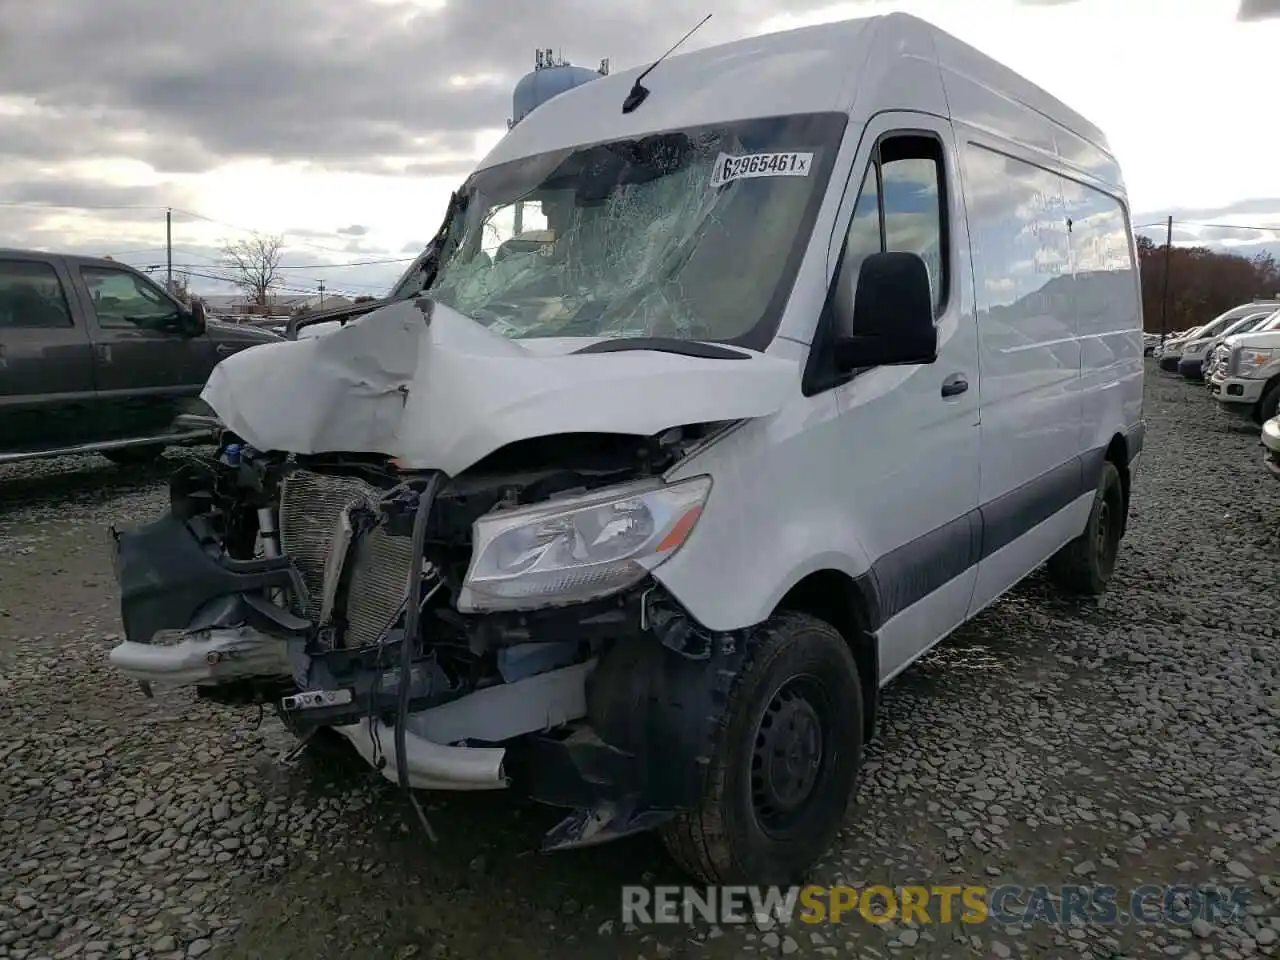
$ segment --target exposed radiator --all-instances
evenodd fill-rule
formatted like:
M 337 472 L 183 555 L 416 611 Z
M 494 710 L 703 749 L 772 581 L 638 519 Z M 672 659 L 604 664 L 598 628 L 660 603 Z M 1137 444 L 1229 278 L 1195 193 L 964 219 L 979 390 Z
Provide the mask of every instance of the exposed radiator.
M 281 484 L 279 527 L 282 548 L 298 569 L 309 592 L 309 603 L 298 612 L 312 620 L 319 620 L 324 600 L 324 578 L 332 543 L 336 540 L 343 512 L 351 506 L 365 506 L 376 512 L 378 502 L 385 493 L 375 486 L 355 478 L 300 470 L 290 473 Z M 412 552 L 409 538 L 389 536 L 379 527 L 357 538 L 347 559 L 348 585 L 346 599 L 347 628 L 344 645 L 353 649 L 374 643 L 397 616 L 407 595 Z

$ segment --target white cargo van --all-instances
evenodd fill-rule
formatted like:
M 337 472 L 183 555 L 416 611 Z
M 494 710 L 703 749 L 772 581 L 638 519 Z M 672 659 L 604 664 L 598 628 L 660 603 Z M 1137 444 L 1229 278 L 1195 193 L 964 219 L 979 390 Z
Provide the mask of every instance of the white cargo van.
M 424 295 L 370 312 L 325 336 L 264 346 L 222 362 L 202 395 L 228 427 L 222 455 L 174 477 L 171 514 L 116 538 L 125 637 L 111 661 L 139 681 L 195 683 L 211 701 L 274 703 L 294 732 L 335 731 L 403 788 L 516 789 L 571 811 L 545 842 L 556 850 L 658 827 L 678 862 L 703 879 L 763 882 L 799 877 L 832 843 L 846 814 L 883 685 L 1042 563 L 1071 594 L 1100 594 L 1112 577 L 1143 437 L 1141 303 L 1124 183 L 1101 131 L 1002 65 L 916 18 L 895 14 L 761 36 L 668 59 L 642 79 L 636 70 L 607 76 L 548 101 L 510 132 L 464 184 Z M 515 204 L 533 235 L 515 232 Z

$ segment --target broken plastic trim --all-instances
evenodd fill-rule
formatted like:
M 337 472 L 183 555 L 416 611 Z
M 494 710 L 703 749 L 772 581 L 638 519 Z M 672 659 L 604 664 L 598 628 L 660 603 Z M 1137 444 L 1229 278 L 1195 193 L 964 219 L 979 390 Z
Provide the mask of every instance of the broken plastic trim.
M 143 643 L 125 640 L 111 650 L 108 660 L 125 676 L 146 684 L 157 682 L 187 685 L 270 675 L 289 675 L 289 664 L 285 640 L 258 631 L 247 625 L 234 628 L 207 629 L 194 631 L 176 631 L 182 638 L 176 643 Z

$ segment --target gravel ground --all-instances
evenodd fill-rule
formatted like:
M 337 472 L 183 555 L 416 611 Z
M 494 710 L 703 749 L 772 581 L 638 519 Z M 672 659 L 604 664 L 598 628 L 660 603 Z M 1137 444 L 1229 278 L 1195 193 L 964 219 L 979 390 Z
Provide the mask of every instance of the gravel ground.
M 805 956 L 913 957 L 1241 957 L 1280 954 L 1280 488 L 1260 466 L 1256 435 L 1227 427 L 1200 388 L 1148 371 L 1149 438 L 1139 472 L 1132 520 L 1112 592 L 1098 604 L 1065 604 L 1035 576 L 891 685 L 856 805 L 838 848 L 816 872 L 817 883 L 960 884 L 1240 884 L 1253 891 L 1248 915 L 1226 925 L 874 925 L 628 928 L 619 922 L 619 884 L 681 882 L 650 837 L 548 858 L 534 851 L 557 814 L 501 795 L 430 797 L 429 815 L 441 842 L 432 847 L 410 829 L 403 798 L 356 767 L 280 766 L 275 759 L 292 741 L 257 710 L 210 709 L 182 690 L 147 700 L 104 665 L 118 628 L 104 527 L 148 518 L 164 507 L 164 469 L 120 471 L 93 457 L 0 468 L 0 769 L 0 958 L 155 958 L 480 957 L 500 952 L 561 958 Z

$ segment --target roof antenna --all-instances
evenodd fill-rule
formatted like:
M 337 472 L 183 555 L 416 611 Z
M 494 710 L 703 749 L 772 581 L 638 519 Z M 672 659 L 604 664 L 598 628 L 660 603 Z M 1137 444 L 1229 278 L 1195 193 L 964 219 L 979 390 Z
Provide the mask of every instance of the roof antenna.
M 652 64 L 637 77 L 622 106 L 622 113 L 627 114 L 632 112 L 642 104 L 650 93 L 649 89 L 642 85 L 642 80 L 711 18 L 712 14 L 707 14 L 701 21 Z

